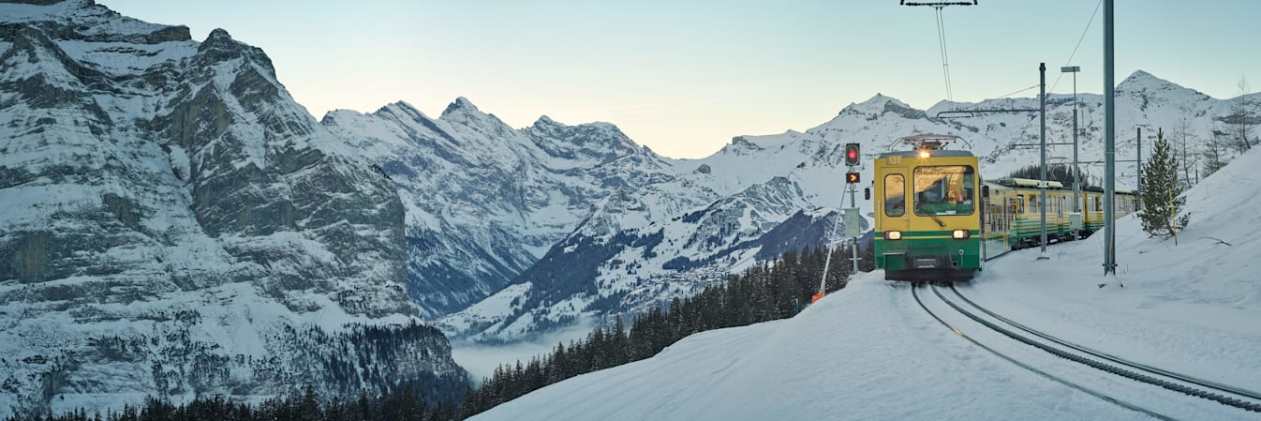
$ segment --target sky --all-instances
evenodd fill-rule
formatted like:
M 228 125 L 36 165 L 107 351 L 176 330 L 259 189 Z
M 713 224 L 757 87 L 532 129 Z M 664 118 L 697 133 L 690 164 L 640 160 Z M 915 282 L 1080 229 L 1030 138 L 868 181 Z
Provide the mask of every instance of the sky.
M 779 133 L 791 129 L 801 131 L 826 122 L 845 106 L 882 93 L 924 109 L 945 98 L 935 16 L 931 8 L 900 7 L 896 0 L 738 1 L 563 1 L 497 0 L 463 1 L 391 0 L 369 1 L 224 0 L 191 2 L 162 0 L 98 0 L 122 14 L 157 23 L 187 25 L 199 41 L 215 28 L 225 28 L 235 39 L 264 49 L 275 65 L 280 81 L 317 119 L 332 108 L 368 112 L 402 99 L 434 117 L 460 95 L 514 127 L 526 127 L 542 115 L 570 124 L 597 121 L 613 122 L 633 139 L 668 157 L 692 158 L 710 155 L 739 135 Z M 1116 81 L 1139 69 L 1219 98 L 1236 97 L 1241 77 L 1250 81 L 1254 93 L 1261 85 L 1261 24 L 1261 1 L 1116 0 Z M 1068 60 L 1100 0 L 985 0 L 977 6 L 947 8 L 943 13 L 955 101 L 977 101 L 1001 96 L 1038 83 L 1038 62 L 1047 62 L 1049 89 Z M 1100 9 L 1072 63 L 1081 66 L 1078 91 L 1102 93 L 1102 13 Z M 1063 78 L 1051 91 L 1071 93 L 1071 79 Z M 1034 89 L 1015 96 L 1035 96 Z

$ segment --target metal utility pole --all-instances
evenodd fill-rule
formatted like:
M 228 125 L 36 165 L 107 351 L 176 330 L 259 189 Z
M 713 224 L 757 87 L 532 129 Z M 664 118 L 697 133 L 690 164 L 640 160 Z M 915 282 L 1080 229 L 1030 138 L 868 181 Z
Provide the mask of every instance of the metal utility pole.
M 1103 0 L 1104 6 L 1104 84 L 1105 134 L 1105 193 L 1104 197 L 1105 207 L 1105 256 L 1103 265 L 1106 274 L 1116 274 L 1115 225 L 1115 119 L 1114 42 L 1114 0 Z
M 1048 240 L 1046 221 L 1046 197 L 1047 179 L 1046 122 L 1045 109 L 1046 111 L 1046 94 L 1045 90 L 1046 86 L 1046 68 L 1045 63 L 1040 63 L 1039 67 L 1040 77 L 1040 147 L 1040 160 L 1041 164 L 1039 188 L 1040 228 L 1041 255 L 1036 260 L 1047 260 L 1046 251 Z
M 1076 75 L 1080 70 L 1080 66 L 1063 66 L 1060 72 L 1072 73 L 1073 77 L 1073 132 L 1072 136 L 1073 150 L 1073 194 L 1072 206 L 1073 212 L 1081 213 L 1080 198 L 1081 194 L 1080 171 L 1078 161 L 1078 136 L 1079 132 L 1078 123 L 1078 113 L 1079 105 L 1077 97 Z
M 856 227 L 850 227 L 849 223 L 856 223 L 858 218 L 851 217 L 847 223 L 847 233 L 854 234 L 852 237 L 851 255 L 852 267 L 852 273 L 857 274 L 859 270 L 858 265 L 858 257 L 857 253 L 858 243 L 858 235 L 853 233 L 859 232 Z M 856 184 L 850 184 L 849 187 L 851 209 L 849 212 L 855 214 L 859 213 L 856 203 L 855 194 L 856 196 Z
M 1142 175 L 1142 163 L 1141 159 L 1142 155 L 1142 140 L 1141 127 L 1137 128 L 1136 141 L 1136 193 L 1140 199 L 1143 190 Z

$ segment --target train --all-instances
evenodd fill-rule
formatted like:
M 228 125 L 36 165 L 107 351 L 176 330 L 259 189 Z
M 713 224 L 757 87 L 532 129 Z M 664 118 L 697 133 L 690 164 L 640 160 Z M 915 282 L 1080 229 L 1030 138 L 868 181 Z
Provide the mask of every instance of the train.
M 985 261 L 1019 248 L 1041 244 L 1039 180 L 1018 178 L 983 179 L 978 158 L 969 151 L 944 148 L 957 136 L 919 135 L 899 140 L 911 149 L 880 154 L 875 160 L 873 183 L 874 196 L 873 209 L 875 222 L 874 255 L 877 268 L 884 269 L 886 280 L 951 281 L 969 279 L 982 269 Z M 1074 191 L 1055 181 L 1046 183 L 1047 241 L 1069 241 L 1086 237 L 1103 227 L 1104 212 L 1103 191 L 1096 189 L 1084 189 L 1078 198 L 1081 212 L 1073 212 Z M 1139 203 L 1135 193 L 1117 191 L 1115 218 L 1137 211 Z

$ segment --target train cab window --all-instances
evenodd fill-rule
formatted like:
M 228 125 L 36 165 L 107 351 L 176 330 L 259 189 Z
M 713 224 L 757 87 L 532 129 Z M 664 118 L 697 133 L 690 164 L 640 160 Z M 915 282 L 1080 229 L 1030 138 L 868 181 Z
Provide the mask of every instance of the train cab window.
M 1100 202 L 1101 198 L 1097 196 L 1094 199 L 1094 211 L 1101 211 L 1102 207 Z
M 971 215 L 974 211 L 975 170 L 970 166 L 957 165 L 959 166 L 931 166 L 917 167 L 914 171 L 913 182 L 915 196 L 915 214 L 925 216 Z
M 904 176 L 900 174 L 889 174 L 885 176 L 884 185 L 884 211 L 887 217 L 902 217 L 905 213 L 905 183 Z

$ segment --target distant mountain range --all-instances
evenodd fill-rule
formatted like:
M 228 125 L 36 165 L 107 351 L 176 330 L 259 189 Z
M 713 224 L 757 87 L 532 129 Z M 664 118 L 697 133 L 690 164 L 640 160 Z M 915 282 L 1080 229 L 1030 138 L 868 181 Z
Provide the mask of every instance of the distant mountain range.
M 623 174 L 649 173 L 655 177 L 638 177 L 648 183 L 622 185 L 581 215 L 581 222 L 494 296 L 442 319 L 441 326 L 451 335 L 491 341 L 516 339 L 585 317 L 598 318 L 627 312 L 691 293 L 703 285 L 781 251 L 822 244 L 842 195 L 844 166 L 839 152 L 846 142 L 861 143 L 867 161 L 879 153 L 898 148 L 897 138 L 918 133 L 956 134 L 965 140 L 958 148 L 970 149 L 983 158 L 983 176 L 990 178 L 1004 177 L 1018 168 L 1039 163 L 1038 149 L 1020 145 L 1039 143 L 1038 113 L 981 113 L 963 118 L 937 118 L 942 110 L 1038 109 L 1037 98 L 1002 98 L 973 103 L 942 102 L 925 111 L 879 93 L 868 100 L 846 106 L 833 119 L 803 132 L 791 131 L 777 135 L 736 137 L 718 153 L 699 160 L 645 159 L 630 162 L 651 164 L 624 169 Z M 1117 150 L 1119 186 L 1132 189 L 1136 184 L 1134 158 L 1136 153 L 1135 128 L 1144 128 L 1147 154 L 1158 128 L 1180 149 L 1184 130 L 1189 160 L 1202 162 L 1200 155 L 1216 135 L 1226 159 L 1237 155 L 1230 132 L 1240 117 L 1236 100 L 1218 100 L 1138 70 L 1117 87 Z M 1079 94 L 1081 170 L 1090 178 L 1102 179 L 1102 95 Z M 1048 143 L 1071 142 L 1072 95 L 1048 95 Z M 1072 147 L 1058 146 L 1049 151 L 1053 163 L 1070 163 Z M 1256 105 L 1261 95 L 1253 94 L 1248 115 L 1253 124 L 1261 123 Z M 870 186 L 871 167 L 864 167 L 862 179 Z M 872 205 L 864 201 L 859 204 L 867 216 Z
M 0 408 L 27 411 L 113 406 L 148 395 L 187 397 L 202 395 L 267 396 L 307 383 L 332 393 L 382 389 L 401 381 L 423 381 L 439 389 L 464 381 L 464 372 L 451 360 L 447 340 L 439 331 L 411 323 L 432 321 L 448 335 L 489 342 L 518 339 L 577 321 L 621 314 L 670 300 L 788 250 L 825 244 L 841 197 L 844 142 L 861 142 L 869 159 L 899 137 L 917 133 L 958 133 L 987 161 L 983 173 L 990 178 L 1035 162 L 1037 152 L 1012 146 L 1037 140 L 1036 114 L 998 114 L 958 119 L 934 118 L 943 109 L 1035 106 L 1037 100 L 1024 98 L 938 104 L 925 112 L 882 95 L 844 107 L 834 119 L 804 132 L 736 137 L 720 151 L 704 159 L 670 159 L 634 142 L 611 123 L 563 124 L 544 116 L 527 128 L 513 128 L 460 97 L 435 119 L 401 101 L 368 114 L 339 109 L 317 121 L 286 92 L 264 52 L 215 29 L 203 42 L 192 41 L 186 27 L 142 23 L 87 0 L 0 2 L 0 328 Z M 1132 127 L 1177 129 L 1185 117 L 1195 151 L 1238 115 L 1231 104 L 1137 71 L 1118 87 L 1119 155 L 1133 155 Z M 1101 97 L 1083 94 L 1083 160 L 1100 159 Z M 1051 95 L 1048 120 L 1053 141 L 1068 138 L 1070 96 Z M 1121 166 L 1122 182 L 1133 184 L 1133 167 Z

